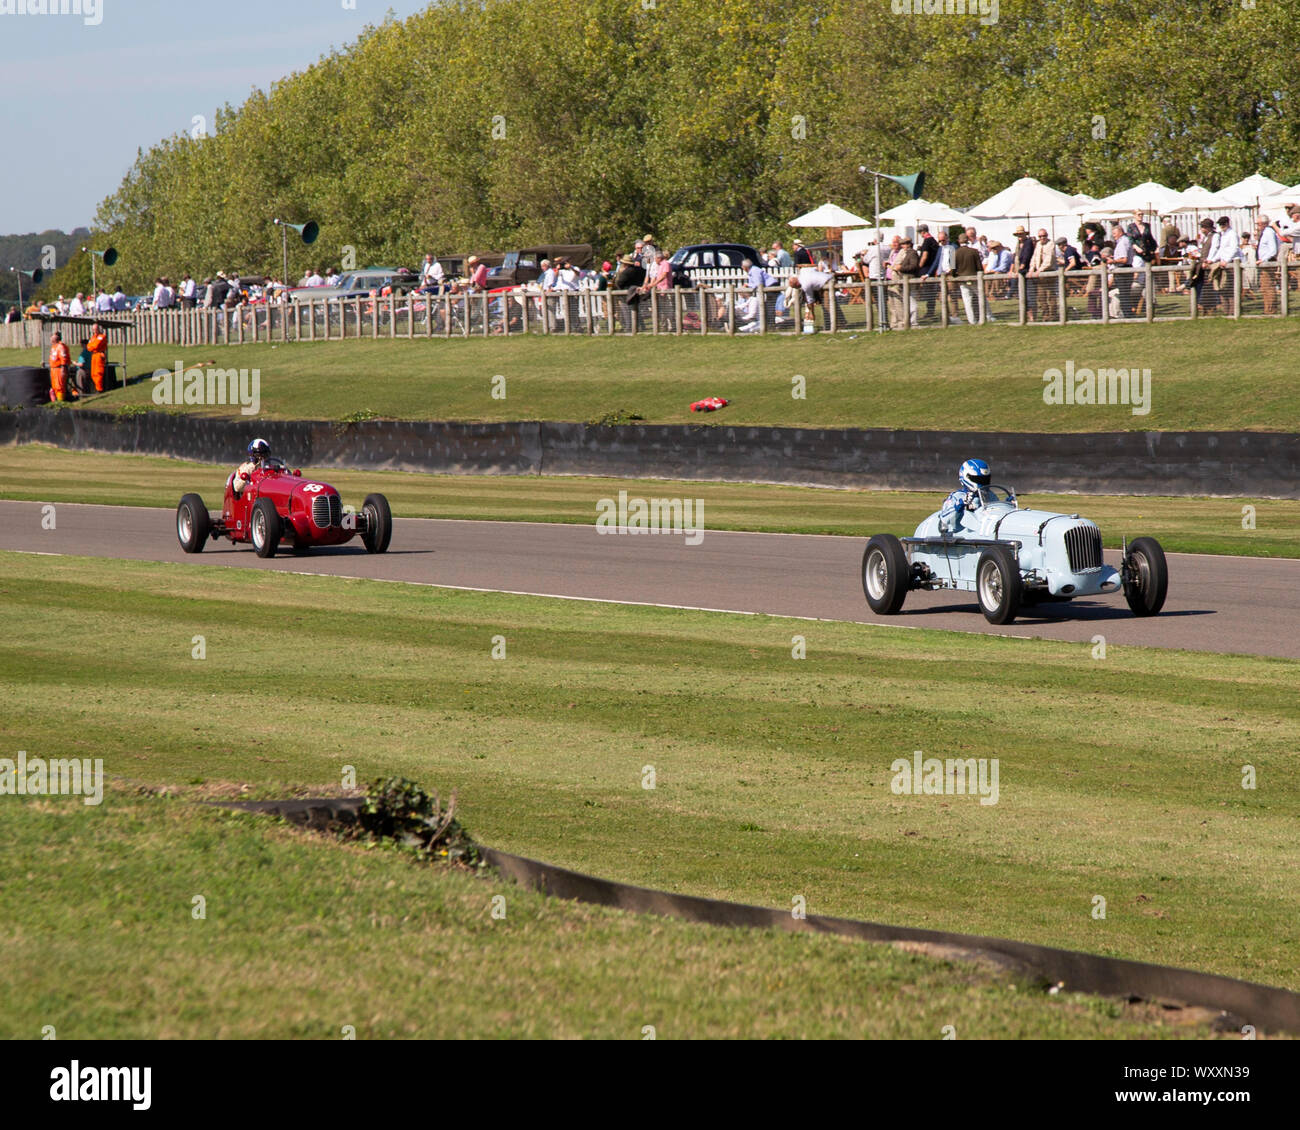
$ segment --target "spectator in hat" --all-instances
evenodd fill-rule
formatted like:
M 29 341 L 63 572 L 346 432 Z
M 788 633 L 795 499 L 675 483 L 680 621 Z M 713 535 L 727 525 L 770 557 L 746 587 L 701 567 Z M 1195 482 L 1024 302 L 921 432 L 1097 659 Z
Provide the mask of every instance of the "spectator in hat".
M 1029 275 L 1035 250 L 1035 242 L 1022 224 L 1018 225 L 1013 234 L 1017 240 L 1017 246 L 1014 254 L 1015 270 L 1018 275 L 1026 279 Z M 1033 322 L 1033 305 L 1034 293 L 1032 285 L 1026 282 L 1024 288 L 1026 307 L 1026 319 Z
M 654 234 L 648 233 L 642 237 L 640 255 L 642 266 L 646 269 L 647 276 L 651 276 L 656 270 L 659 257 L 659 250 L 655 244 Z
M 645 268 L 639 259 L 633 254 L 626 254 L 619 259 L 620 269 L 615 278 L 614 289 L 626 293 L 626 303 L 629 309 L 631 323 L 634 329 L 639 328 L 639 306 L 643 297 L 642 291 L 646 278 Z
M 793 242 L 793 255 L 792 253 L 793 266 L 800 269 L 807 267 L 811 268 L 815 266 L 813 258 L 811 254 L 805 247 L 802 239 L 795 239 Z
M 1187 279 L 1178 289 L 1183 293 L 1193 290 L 1198 308 L 1217 303 L 1211 288 L 1211 298 L 1207 301 L 1204 294 L 1205 284 L 1209 277 L 1212 257 L 1217 241 L 1214 222 L 1209 217 L 1201 220 L 1199 227 L 1201 239 L 1199 245 L 1194 249 L 1189 246 L 1189 255 L 1192 259 L 1192 267 Z
M 1055 239 L 1058 262 L 1062 269 L 1069 271 L 1080 270 L 1084 265 L 1080 251 L 1070 244 L 1068 237 L 1060 236 Z
M 904 311 L 903 298 L 903 289 L 901 285 L 889 291 L 889 316 L 891 329 L 905 329 L 909 323 L 915 327 L 918 323 L 918 304 L 915 286 L 910 287 L 908 309 Z M 898 240 L 898 250 L 891 256 L 890 265 L 895 280 L 901 283 L 904 279 L 913 280 L 919 275 L 920 261 L 911 238 L 903 237 Z
M 488 267 L 477 255 L 470 255 L 466 262 L 469 273 L 467 292 L 478 292 L 486 289 L 488 278 Z

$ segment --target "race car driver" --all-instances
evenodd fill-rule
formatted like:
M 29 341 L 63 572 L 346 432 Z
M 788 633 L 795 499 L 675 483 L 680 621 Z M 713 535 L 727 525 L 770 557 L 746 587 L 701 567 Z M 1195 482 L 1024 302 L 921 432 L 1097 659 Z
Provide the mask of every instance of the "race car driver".
M 979 508 L 983 503 L 982 489 L 989 487 L 991 474 L 988 464 L 981 459 L 967 459 L 960 467 L 958 477 L 960 487 L 949 494 L 941 508 L 939 522 L 941 530 L 952 531 L 959 529 L 965 511 Z
M 248 459 L 237 468 L 232 478 L 232 490 L 237 498 L 247 486 L 254 470 L 270 455 L 271 451 L 269 444 L 263 438 L 256 438 L 248 444 L 247 451 Z

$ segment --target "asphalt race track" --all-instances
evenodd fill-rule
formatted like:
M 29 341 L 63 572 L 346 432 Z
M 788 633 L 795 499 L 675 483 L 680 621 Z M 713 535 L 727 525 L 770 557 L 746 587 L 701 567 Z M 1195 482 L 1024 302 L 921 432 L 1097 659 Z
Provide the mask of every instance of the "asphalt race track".
M 41 503 L 0 501 L 0 550 L 265 569 L 556 596 L 966 631 L 1087 642 L 1100 633 L 1112 645 L 1137 645 L 1300 658 L 1300 560 L 1170 555 L 1170 591 L 1163 613 L 1143 620 L 1130 614 L 1121 594 L 1035 608 L 1006 627 L 990 626 L 978 612 L 973 593 L 909 593 L 902 615 L 876 618 L 866 606 L 859 577 L 864 538 L 706 531 L 699 545 L 686 545 L 684 536 L 599 532 L 591 525 L 397 519 L 389 553 L 369 556 L 358 541 L 298 558 L 290 554 L 263 561 L 248 546 L 212 541 L 201 555 L 187 556 L 179 549 L 172 510 L 58 503 L 55 530 L 43 530 Z M 1118 566 L 1118 553 L 1107 552 L 1107 561 Z

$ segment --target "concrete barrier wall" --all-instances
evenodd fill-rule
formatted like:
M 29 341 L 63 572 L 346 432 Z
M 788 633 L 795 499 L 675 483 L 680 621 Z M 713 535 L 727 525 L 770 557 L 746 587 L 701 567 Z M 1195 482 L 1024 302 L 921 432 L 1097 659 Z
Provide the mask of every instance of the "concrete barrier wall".
M 975 455 L 992 464 L 995 479 L 1026 491 L 1300 498 L 1300 434 L 1230 432 L 1047 434 L 734 427 L 714 424 L 599 427 L 565 422 L 456 423 L 415 421 L 367 421 L 347 426 L 317 421 L 269 421 L 158 414 L 124 417 L 90 411 L 42 408 L 0 413 L 0 444 L 43 442 L 71 449 L 167 456 L 204 462 L 234 463 L 254 435 L 264 436 L 289 462 L 312 467 L 449 473 L 586 475 L 775 483 L 926 491 L 949 490 L 960 462 Z

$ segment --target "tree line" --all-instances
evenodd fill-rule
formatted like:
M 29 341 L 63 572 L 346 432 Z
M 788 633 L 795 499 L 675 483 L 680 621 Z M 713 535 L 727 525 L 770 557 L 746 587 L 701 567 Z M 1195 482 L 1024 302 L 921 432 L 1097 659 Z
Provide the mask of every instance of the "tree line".
M 1300 25 L 1299 0 L 1004 0 L 984 16 L 946 14 L 941 2 L 889 0 L 445 0 L 408 19 L 367 28 L 353 44 L 221 111 L 207 137 L 176 133 L 142 152 L 118 189 L 99 206 L 95 227 L 123 253 L 116 276 L 137 292 L 159 275 L 280 272 L 280 241 L 271 217 L 320 222 L 321 240 L 313 249 L 291 242 L 291 275 L 353 255 L 356 265 L 417 263 L 423 254 L 500 250 L 535 242 L 591 242 L 608 257 L 649 231 L 667 246 L 715 238 L 760 243 L 789 232 L 785 221 L 829 199 L 870 217 L 872 192 L 859 164 L 899 174 L 927 171 L 926 197 L 964 208 L 1028 174 L 1062 190 L 1102 195 L 1150 178 L 1181 188 L 1195 182 L 1215 189 L 1258 169 L 1290 184 L 1300 179 L 1295 28 Z M 80 255 L 52 285 L 64 292 L 89 285 L 89 266 Z M 902 202 L 901 190 L 887 185 L 884 207 Z
M 43 275 L 53 276 L 55 271 L 69 262 L 90 236 L 89 229 L 80 227 L 69 233 L 53 229 L 38 233 L 16 234 L 0 236 L 0 308 L 17 303 L 19 295 L 19 281 L 17 273 L 7 268 L 13 267 L 20 271 L 42 270 Z M 24 300 L 29 299 L 36 290 L 29 278 L 22 278 L 21 290 Z

